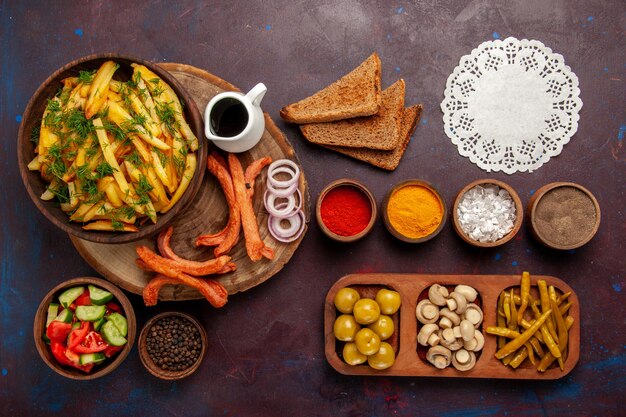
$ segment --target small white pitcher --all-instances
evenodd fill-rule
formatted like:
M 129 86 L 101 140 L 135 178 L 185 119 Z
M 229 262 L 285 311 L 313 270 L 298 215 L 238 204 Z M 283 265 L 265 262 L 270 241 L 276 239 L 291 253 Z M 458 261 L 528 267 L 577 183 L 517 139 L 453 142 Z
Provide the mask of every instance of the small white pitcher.
M 205 136 L 219 148 L 228 152 L 237 153 L 244 152 L 255 146 L 262 137 L 265 127 L 265 120 L 260 104 L 267 90 L 263 83 L 259 83 L 246 94 L 235 92 L 224 92 L 217 95 L 210 100 L 204 112 L 205 130 Z

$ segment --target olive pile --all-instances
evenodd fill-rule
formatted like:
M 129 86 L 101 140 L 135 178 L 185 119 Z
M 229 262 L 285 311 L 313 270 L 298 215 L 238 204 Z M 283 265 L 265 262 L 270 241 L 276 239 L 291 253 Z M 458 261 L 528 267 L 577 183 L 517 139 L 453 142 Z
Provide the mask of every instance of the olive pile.
M 200 355 L 202 347 L 202 342 L 200 332 L 192 322 L 180 317 L 164 317 L 156 322 L 149 330 L 146 340 L 146 347 L 149 355 L 153 362 L 163 370 L 174 371 L 182 371 L 194 365 L 198 359 Z
M 350 365 L 359 365 L 367 361 L 370 367 L 381 370 L 391 367 L 395 361 L 395 353 L 392 346 L 387 341 L 394 333 L 394 322 L 390 316 L 398 311 L 401 304 L 400 296 L 398 292 L 386 289 L 380 289 L 374 299 L 360 297 L 359 293 L 353 288 L 347 287 L 339 290 L 334 299 L 335 308 L 341 313 L 334 322 L 333 329 L 335 337 L 340 341 L 346 342 L 343 348 L 343 360 Z

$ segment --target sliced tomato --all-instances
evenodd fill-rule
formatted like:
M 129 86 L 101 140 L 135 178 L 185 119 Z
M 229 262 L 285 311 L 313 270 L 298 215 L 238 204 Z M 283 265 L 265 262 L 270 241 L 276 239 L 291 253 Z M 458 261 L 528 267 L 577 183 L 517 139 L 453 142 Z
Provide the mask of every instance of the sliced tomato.
M 90 331 L 86 336 L 82 342 L 75 347 L 74 351 L 78 353 L 92 353 L 105 351 L 109 346 L 103 339 L 98 332 Z
M 69 360 L 65 354 L 66 349 L 63 343 L 53 340 L 52 339 L 50 345 L 52 353 L 55 359 L 62 365 L 70 366 L 74 366 L 73 362 Z
M 107 302 L 105 305 L 107 309 L 107 314 L 109 314 L 112 312 L 124 313 L 121 307 L 115 303 L 111 301 L 112 302 Z
M 80 328 L 74 330 L 70 333 L 68 343 L 68 349 L 73 351 L 81 343 L 82 343 L 85 338 L 90 331 L 91 327 L 91 323 L 87 321 L 83 321 Z
M 75 301 L 75 305 L 78 306 L 87 306 L 92 304 L 88 290 L 85 290 Z
M 69 308 L 71 311 L 75 311 L 76 309 L 76 303 L 74 302 L 72 302 L 69 307 Z
M 71 324 L 58 321 L 55 320 L 50 323 L 46 330 L 46 336 L 52 341 L 60 342 L 61 343 L 65 341 L 67 337 L 71 330 Z
M 112 357 L 115 354 L 120 351 L 125 347 L 123 346 L 107 346 L 107 347 L 104 351 L 105 356 L 108 358 Z
M 94 364 L 80 365 L 80 356 L 75 352 L 69 349 L 65 349 L 64 354 L 68 362 L 68 365 L 85 372 L 88 373 L 93 369 Z

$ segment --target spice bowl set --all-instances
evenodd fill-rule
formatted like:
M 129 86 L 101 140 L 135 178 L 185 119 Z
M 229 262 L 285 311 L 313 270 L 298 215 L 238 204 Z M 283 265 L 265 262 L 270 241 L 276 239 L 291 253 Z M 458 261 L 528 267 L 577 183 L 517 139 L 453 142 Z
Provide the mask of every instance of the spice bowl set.
M 378 273 L 348 275 L 338 280 L 328 291 L 325 302 L 324 317 L 325 351 L 327 360 L 334 369 L 345 375 L 452 377 L 471 378 L 522 379 L 558 379 L 568 374 L 579 360 L 580 338 L 580 310 L 577 296 L 566 283 L 556 277 L 536 276 L 531 277 L 531 294 L 538 299 L 536 288 L 538 281 L 542 280 L 555 287 L 559 296 L 569 293 L 567 301 L 571 303 L 567 314 L 573 318 L 573 324 L 569 331 L 566 358 L 563 362 L 563 370 L 554 365 L 543 372 L 539 372 L 527 361 L 516 369 L 505 365 L 494 356 L 500 347 L 495 337 L 487 333 L 486 328 L 496 325 L 498 316 L 497 307 L 501 293 L 519 284 L 519 275 L 435 275 Z M 366 364 L 354 365 L 347 364 L 342 355 L 343 342 L 336 338 L 333 325 L 342 312 L 338 311 L 334 301 L 337 294 L 342 288 L 356 288 L 363 294 L 363 289 L 386 288 L 398 292 L 401 298 L 400 309 L 393 318 L 396 326 L 397 341 L 393 342 L 396 351 L 395 362 L 385 369 L 375 369 Z M 468 306 L 481 308 L 480 318 L 475 312 L 464 314 L 476 326 L 472 330 L 480 335 L 471 335 L 463 341 L 460 334 L 451 342 L 466 343 L 464 348 L 445 344 L 449 349 L 440 349 L 445 352 L 451 351 L 453 358 L 448 357 L 445 364 L 441 364 L 434 346 L 444 345 L 443 341 L 433 340 L 435 332 L 425 335 L 422 329 L 426 326 L 416 313 L 419 305 L 428 299 L 431 288 L 442 288 L 460 292 L 468 287 L 476 290 L 475 300 L 463 306 L 465 312 Z M 454 357 L 472 356 L 471 366 L 451 366 Z M 447 326 L 437 316 L 437 322 L 451 330 L 457 323 Z M 452 309 L 449 304 L 440 310 Z M 462 356 L 455 355 L 455 352 L 463 352 Z M 474 343 L 477 336 L 479 347 Z M 453 296 L 463 302 L 457 295 Z M 445 338 L 440 331 L 441 339 Z
M 518 193 L 509 185 L 496 179 L 479 179 L 468 184 L 457 193 L 452 208 L 453 228 L 462 240 L 473 246 L 485 248 L 500 246 L 512 240 L 523 224 L 524 207 Z M 598 230 L 600 222 L 600 206 L 591 192 L 578 184 L 567 182 L 555 182 L 544 186 L 534 193 L 528 204 L 529 227 L 533 236 L 540 242 L 550 248 L 564 250 L 575 249 L 589 242 Z M 391 188 L 383 200 L 381 211 L 385 227 L 395 238 L 408 243 L 422 243 L 435 238 L 446 225 L 447 207 L 438 190 L 430 183 L 416 178 L 399 183 Z M 371 192 L 360 182 L 350 179 L 340 179 L 327 185 L 318 196 L 316 211 L 318 224 L 323 232 L 332 239 L 341 242 L 353 242 L 362 238 L 371 231 L 377 217 L 376 202 Z

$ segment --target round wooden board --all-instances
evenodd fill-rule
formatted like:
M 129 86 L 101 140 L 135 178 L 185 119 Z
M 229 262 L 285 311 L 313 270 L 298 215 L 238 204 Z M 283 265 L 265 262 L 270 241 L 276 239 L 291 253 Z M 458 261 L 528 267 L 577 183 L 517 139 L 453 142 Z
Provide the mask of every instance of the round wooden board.
M 172 247 L 179 256 L 194 260 L 205 260 L 213 257 L 213 248 L 196 248 L 193 243 L 199 234 L 214 233 L 222 229 L 228 219 L 228 207 L 220 187 L 213 175 L 207 174 L 196 197 L 184 211 L 173 220 L 174 233 L 172 239 Z M 263 195 L 267 177 L 265 169 L 255 183 L 254 205 L 261 237 L 275 252 L 275 257 L 272 261 L 264 259 L 254 263 L 248 258 L 242 232 L 240 240 L 229 254 L 237 266 L 237 271 L 214 278 L 224 285 L 229 294 L 245 291 L 267 280 L 281 270 L 298 247 L 305 234 L 292 243 L 284 244 L 276 241 L 269 234 L 267 223 L 268 215 L 263 206 Z M 111 282 L 133 293 L 141 294 L 144 287 L 155 274 L 142 271 L 135 264 L 136 254 L 135 249 L 139 244 L 155 248 L 156 237 L 127 244 L 98 244 L 70 236 L 72 242 L 82 257 L 97 271 Z M 205 71 L 188 65 L 164 62 L 161 67 L 173 74 L 190 94 L 202 113 L 210 98 L 223 91 L 240 91 L 233 85 Z M 285 136 L 266 113 L 266 129 L 260 143 L 249 151 L 238 155 L 244 169 L 254 160 L 269 155 L 274 160 L 286 158 L 299 162 L 294 150 Z M 198 299 L 202 297 L 197 290 L 181 285 L 163 287 L 158 298 L 165 301 Z M 303 210 L 308 224 L 310 216 L 310 199 L 307 182 L 302 171 L 299 187 L 303 197 Z M 211 145 L 209 151 L 217 149 Z

